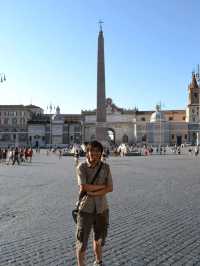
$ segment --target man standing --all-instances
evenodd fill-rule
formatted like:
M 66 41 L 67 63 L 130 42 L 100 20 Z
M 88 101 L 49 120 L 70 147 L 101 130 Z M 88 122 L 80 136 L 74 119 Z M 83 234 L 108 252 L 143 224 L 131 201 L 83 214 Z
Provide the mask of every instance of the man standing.
M 106 194 L 113 191 L 113 187 L 112 178 L 109 165 L 105 163 L 101 162 L 101 158 L 103 150 L 103 146 L 98 141 L 92 141 L 87 147 L 87 160 L 83 162 L 77 167 L 77 171 L 78 183 L 80 187 L 80 192 L 87 192 L 87 194 L 83 197 L 81 201 L 77 218 L 76 243 L 76 250 L 77 256 L 78 266 L 85 266 L 84 262 L 88 239 L 91 231 L 93 228 L 93 247 L 95 256 L 95 260 L 94 265 L 103 265 L 102 260 L 102 246 L 104 246 L 107 233 L 108 224 L 109 220 L 108 205 L 106 198 Z M 91 184 L 93 179 L 97 172 L 98 170 L 98 175 L 95 180 L 94 184 Z

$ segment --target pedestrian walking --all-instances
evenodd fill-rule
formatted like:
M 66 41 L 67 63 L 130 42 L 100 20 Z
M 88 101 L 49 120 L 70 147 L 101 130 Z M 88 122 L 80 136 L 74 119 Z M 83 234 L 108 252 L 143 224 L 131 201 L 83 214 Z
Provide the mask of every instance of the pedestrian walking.
M 102 258 L 102 247 L 104 246 L 107 233 L 109 217 L 108 204 L 106 198 L 106 194 L 113 191 L 113 186 L 111 173 L 109 165 L 105 163 L 101 162 L 101 158 L 103 150 L 103 146 L 98 141 L 94 141 L 87 145 L 86 157 L 86 161 L 80 163 L 77 169 L 78 184 L 80 187 L 80 193 L 87 192 L 80 202 L 78 214 L 77 219 L 76 242 L 76 252 L 77 256 L 78 266 L 83 266 L 87 265 L 84 263 L 86 250 L 89 237 L 91 230 L 93 230 L 93 247 L 95 258 L 94 265 L 103 265 Z M 93 181 L 94 177 L 95 179 L 94 184 Z
M 179 145 L 176 150 L 177 150 L 177 154 L 180 155 L 181 153 L 181 147 Z
M 195 154 L 194 152 L 195 156 L 198 156 L 199 152 L 199 146 L 196 146 L 195 149 Z
M 33 151 L 31 147 L 28 149 L 28 154 L 30 164 L 32 161 Z
M 3 154 L 3 152 L 1 148 L 0 149 L 0 164 L 2 162 Z
M 194 149 L 190 148 L 188 150 L 189 155 L 192 155 L 193 150 Z
M 159 147 L 156 147 L 156 152 L 158 155 L 159 151 Z
M 62 151 L 63 150 L 59 149 L 59 159 L 63 158 L 62 157 Z
M 19 159 L 19 151 L 17 146 L 14 151 L 14 155 L 13 164 L 11 165 L 14 165 L 17 160 L 18 166 L 20 164 Z
M 11 163 L 13 163 L 14 156 L 14 152 L 12 147 L 8 152 L 7 161 L 6 163 L 8 166 L 11 160 Z
M 21 148 L 19 153 L 20 159 L 21 164 L 23 162 L 25 162 L 24 156 L 24 152 L 25 153 L 23 148 Z
M 6 149 L 5 148 L 2 152 L 2 158 L 3 162 L 6 162 L 7 154 L 8 150 Z
M 79 160 L 79 151 L 76 149 L 74 153 L 75 166 L 76 165 L 77 167 Z
M 26 163 L 28 160 L 28 149 L 29 151 L 28 147 L 26 147 L 24 153 Z

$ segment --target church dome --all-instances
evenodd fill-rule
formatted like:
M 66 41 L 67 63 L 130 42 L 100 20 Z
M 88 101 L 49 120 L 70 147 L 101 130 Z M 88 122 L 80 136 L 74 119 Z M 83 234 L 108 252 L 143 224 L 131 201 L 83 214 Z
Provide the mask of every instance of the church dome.
M 165 121 L 165 117 L 163 113 L 160 109 L 159 106 L 156 106 L 156 111 L 153 113 L 152 114 L 150 118 L 150 122 L 161 122 Z

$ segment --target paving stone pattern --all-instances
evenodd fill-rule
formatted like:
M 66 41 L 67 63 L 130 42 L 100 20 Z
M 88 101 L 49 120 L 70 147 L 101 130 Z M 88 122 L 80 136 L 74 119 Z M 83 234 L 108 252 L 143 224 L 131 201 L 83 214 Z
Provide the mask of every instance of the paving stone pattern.
M 108 160 L 111 166 L 114 183 L 114 192 L 108 196 L 110 207 L 110 226 L 108 238 L 104 251 L 104 259 L 107 266 L 134 265 L 138 266 L 143 265 L 165 265 L 200 265 L 200 158 L 186 155 L 168 155 L 139 157 L 112 158 Z M 0 266 L 14 265 L 20 266 L 38 265 L 43 266 L 55 266 L 59 265 L 68 266 L 76 265 L 74 246 L 75 227 L 71 215 L 71 211 L 74 206 L 78 189 L 75 176 L 74 161 L 72 157 L 63 157 L 60 161 L 56 155 L 47 156 L 42 153 L 33 157 L 33 163 L 27 163 L 23 165 L 7 166 L 0 163 Z M 90 240 L 87 257 L 87 265 L 92 265 L 93 255 Z

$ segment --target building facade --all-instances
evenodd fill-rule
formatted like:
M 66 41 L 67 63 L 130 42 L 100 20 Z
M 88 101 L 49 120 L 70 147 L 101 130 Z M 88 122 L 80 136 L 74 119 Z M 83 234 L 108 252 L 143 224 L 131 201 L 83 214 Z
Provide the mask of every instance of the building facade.
M 27 135 L 28 133 L 29 144 L 34 147 L 38 147 L 55 146 L 61 146 L 67 144 L 82 143 L 82 116 L 78 114 L 60 114 L 60 108 L 57 106 L 55 114 L 46 114 L 34 115 L 28 122 L 28 128 Z
M 106 127 L 110 142 L 116 144 L 126 143 L 131 144 L 168 145 L 180 144 L 185 143 L 196 144 L 199 136 L 200 123 L 199 104 L 199 96 L 200 88 L 193 73 L 191 82 L 188 87 L 188 103 L 185 110 L 161 110 L 158 105 L 154 111 L 140 111 L 136 109 L 129 110 L 117 107 L 111 98 L 106 98 Z M 26 106 L 22 105 L 0 105 L 0 146 L 23 146 L 28 145 L 41 147 L 49 145 L 61 145 L 88 142 L 96 138 L 96 110 L 90 111 L 85 110 L 78 114 L 61 114 L 58 106 L 55 114 L 44 114 L 43 109 L 37 106 L 31 105 Z
M 107 130 L 110 137 L 110 141 L 118 145 L 122 143 L 135 144 L 163 145 L 170 145 L 186 143 L 189 141 L 188 128 L 188 122 L 186 122 L 186 110 L 160 110 L 157 106 L 155 111 L 139 111 L 138 109 L 128 110 L 120 108 L 113 104 L 112 99 L 108 98 L 106 101 L 107 124 Z M 95 138 L 95 122 L 96 116 L 95 111 L 82 111 L 82 115 L 84 119 L 83 125 L 84 131 L 85 141 L 89 141 Z
M 28 129 L 28 122 L 33 115 L 43 114 L 43 109 L 37 106 L 31 105 L 23 106 L 25 105 L 0 105 L 0 147 L 9 146 L 26 145 L 28 141 L 28 137 L 27 133 Z

